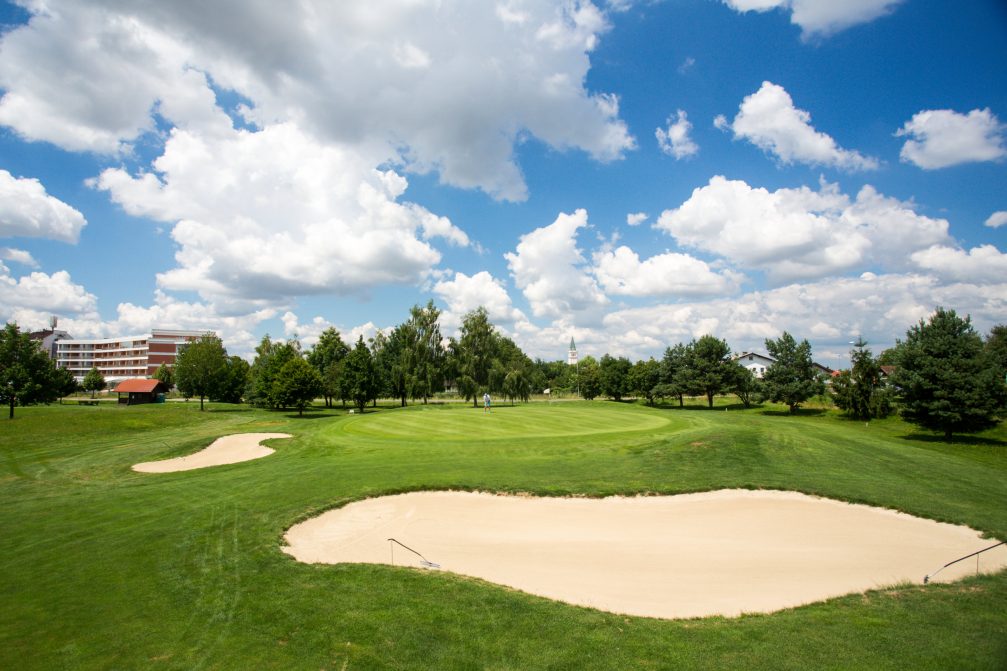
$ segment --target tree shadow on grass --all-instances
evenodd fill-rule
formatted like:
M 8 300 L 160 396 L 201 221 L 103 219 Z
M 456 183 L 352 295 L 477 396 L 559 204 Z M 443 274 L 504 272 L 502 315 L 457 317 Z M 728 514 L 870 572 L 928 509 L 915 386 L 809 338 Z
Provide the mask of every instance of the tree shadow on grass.
M 975 446 L 1007 447 L 1007 441 L 998 439 L 971 435 L 954 435 L 951 441 L 947 441 L 942 434 L 916 433 L 911 433 L 901 437 L 903 440 L 926 443 L 952 445 Z
M 764 410 L 759 413 L 766 416 L 787 417 L 811 417 L 820 416 L 826 414 L 828 411 L 824 409 L 812 408 L 799 408 L 793 412 L 786 410 Z
M 761 404 L 752 403 L 747 407 L 741 402 L 724 405 L 725 404 L 716 405 L 711 408 L 705 402 L 702 404 L 697 403 L 687 404 L 680 406 L 677 401 L 667 402 L 669 401 L 657 402 L 647 407 L 665 410 L 714 412 L 723 411 L 741 411 L 743 410 L 756 411 L 765 406 Z

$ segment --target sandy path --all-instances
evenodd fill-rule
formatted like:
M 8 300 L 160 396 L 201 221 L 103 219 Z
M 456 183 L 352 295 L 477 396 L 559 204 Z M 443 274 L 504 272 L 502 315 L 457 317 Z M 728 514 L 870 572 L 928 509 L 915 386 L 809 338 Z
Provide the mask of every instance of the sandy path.
M 995 543 L 969 528 L 940 523 L 882 509 L 779 491 L 728 490 L 682 496 L 591 499 L 512 497 L 456 492 L 425 492 L 383 497 L 354 503 L 296 525 L 287 532 L 285 553 L 309 563 L 391 563 L 393 549 L 387 538 L 394 537 L 445 569 L 570 603 L 626 614 L 671 618 L 768 612 L 905 581 L 917 583 L 947 562 Z M 1007 545 L 981 555 L 980 570 L 993 571 L 1007 566 Z M 936 581 L 952 580 L 977 571 L 974 558 L 942 571 Z M 419 567 L 419 557 L 394 546 L 394 564 Z
M 171 459 L 136 464 L 131 468 L 135 471 L 147 473 L 161 473 L 183 471 L 207 467 L 241 462 L 259 458 L 272 454 L 274 450 L 259 444 L 264 440 L 278 438 L 290 438 L 291 434 L 277 433 L 246 433 L 226 436 L 219 438 L 206 448 L 193 454 Z

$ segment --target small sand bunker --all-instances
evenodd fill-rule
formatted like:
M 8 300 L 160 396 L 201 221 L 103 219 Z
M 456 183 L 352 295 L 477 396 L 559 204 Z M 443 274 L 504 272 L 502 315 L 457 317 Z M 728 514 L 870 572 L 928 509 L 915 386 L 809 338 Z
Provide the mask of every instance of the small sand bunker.
M 165 460 L 135 464 L 132 468 L 135 471 L 147 473 L 162 473 L 184 471 L 213 466 L 236 463 L 260 458 L 272 454 L 274 450 L 259 444 L 264 440 L 278 438 L 290 438 L 291 434 L 279 433 L 246 433 L 226 436 L 219 438 L 206 448 L 191 455 Z
M 446 570 L 562 601 L 630 615 L 675 618 L 767 612 L 907 581 L 916 583 L 948 562 L 995 543 L 972 529 L 918 518 L 893 511 L 780 491 L 725 490 L 680 496 L 591 499 L 516 497 L 460 492 L 422 492 L 376 498 L 354 503 L 293 526 L 285 536 L 287 554 L 307 563 L 380 563 L 420 567 L 420 558 L 386 539 L 394 538 Z M 1007 545 L 979 556 L 980 571 L 995 571 L 1007 566 Z M 977 572 L 974 558 L 944 570 L 935 580 L 948 581 Z

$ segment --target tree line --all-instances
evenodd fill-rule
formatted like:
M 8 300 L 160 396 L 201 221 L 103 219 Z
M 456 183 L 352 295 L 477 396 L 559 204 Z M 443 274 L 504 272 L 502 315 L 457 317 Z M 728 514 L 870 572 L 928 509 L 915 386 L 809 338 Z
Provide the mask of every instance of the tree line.
M 825 392 L 825 378 L 814 365 L 811 347 L 806 339 L 798 343 L 791 334 L 785 331 L 779 339 L 766 339 L 765 346 L 775 361 L 761 380 L 735 359 L 727 341 L 708 335 L 667 348 L 659 361 L 651 358 L 633 363 L 624 357 L 602 356 L 600 361 L 588 356 L 577 364 L 576 381 L 578 393 L 588 401 L 602 395 L 618 401 L 626 397 L 638 397 L 653 406 L 658 400 L 673 400 L 683 407 L 685 397 L 703 397 L 712 408 L 715 396 L 734 393 L 746 407 L 765 400 L 784 403 L 793 412 L 809 399 Z
M 361 335 L 351 348 L 334 327 L 323 331 L 316 344 L 305 352 L 297 338 L 277 342 L 264 335 L 250 364 L 239 356 L 229 356 L 220 339 L 211 332 L 182 348 L 172 369 L 163 365 L 154 376 L 188 397 L 224 402 L 246 402 L 259 407 L 304 410 L 318 397 L 328 406 L 352 404 L 360 413 L 380 398 L 426 402 L 436 394 L 451 388 L 475 406 L 483 392 L 527 402 L 533 392 L 572 393 L 590 401 L 603 395 L 617 401 L 634 396 L 651 405 L 667 399 L 684 406 L 685 397 L 704 397 L 711 408 L 717 395 L 735 394 L 746 407 L 765 401 L 786 404 L 791 413 L 812 398 L 828 392 L 837 407 L 854 419 L 884 417 L 897 408 L 904 419 L 945 435 L 980 431 L 1000 423 L 1007 407 L 1007 326 L 996 325 L 985 340 L 973 328 L 969 318 L 939 307 L 932 316 L 907 330 L 906 338 L 876 357 L 861 339 L 850 353 L 851 367 L 829 381 L 813 363 L 811 345 L 785 332 L 777 339 L 765 339 L 766 350 L 774 360 L 760 379 L 734 359 L 728 343 L 710 334 L 666 348 L 661 359 L 631 360 L 606 354 L 599 360 L 588 355 L 573 367 L 562 361 L 533 360 L 491 323 L 484 307 L 465 314 L 457 337 L 443 339 L 439 324 L 440 312 L 431 301 L 425 306 L 413 306 L 406 321 L 365 341 Z M 56 367 L 29 335 L 10 322 L 0 334 L 0 398 L 13 418 L 15 405 L 52 402 L 78 389 L 70 371 Z M 91 369 L 80 387 L 93 393 L 106 385 L 97 369 Z
M 386 333 L 380 331 L 366 343 L 361 335 L 351 348 L 334 328 L 325 329 L 314 346 L 305 352 L 297 338 L 277 342 L 266 335 L 256 348 L 254 360 L 244 373 L 242 396 L 246 402 L 259 407 L 297 410 L 301 415 L 314 399 L 322 398 L 328 408 L 336 402 L 353 405 L 360 413 L 380 398 L 396 398 L 403 407 L 409 400 L 425 402 L 447 388 L 455 388 L 459 395 L 475 404 L 485 391 L 514 401 L 530 399 L 532 362 L 516 344 L 493 326 L 484 307 L 465 315 L 457 338 L 443 339 L 439 324 L 440 312 L 431 301 L 425 306 L 413 306 L 408 319 Z M 175 365 L 175 382 L 182 394 L 219 401 L 219 386 L 226 353 L 217 337 L 210 333 L 181 350 Z

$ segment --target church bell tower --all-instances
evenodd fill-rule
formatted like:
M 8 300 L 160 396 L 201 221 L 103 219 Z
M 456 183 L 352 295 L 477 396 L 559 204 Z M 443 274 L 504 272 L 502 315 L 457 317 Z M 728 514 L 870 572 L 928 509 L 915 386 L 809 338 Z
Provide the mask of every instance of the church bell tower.
M 568 364 L 572 366 L 576 366 L 578 362 L 578 355 L 574 339 L 575 338 L 571 337 L 568 353 Z

